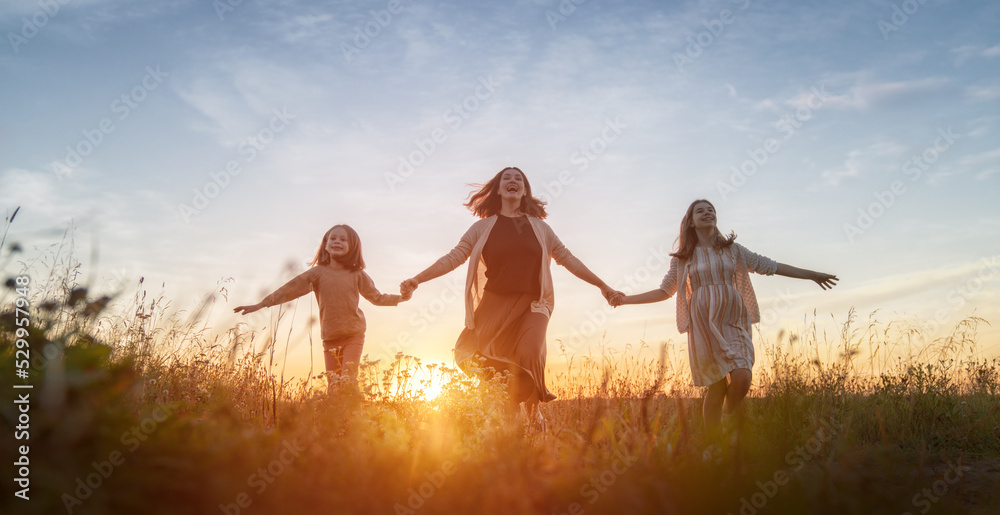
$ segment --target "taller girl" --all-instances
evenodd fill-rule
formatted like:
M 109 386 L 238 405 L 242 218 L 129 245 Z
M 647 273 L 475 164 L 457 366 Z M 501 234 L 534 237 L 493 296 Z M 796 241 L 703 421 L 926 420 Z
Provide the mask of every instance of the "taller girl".
M 825 290 L 834 286 L 838 278 L 834 275 L 793 267 L 754 253 L 734 242 L 736 235 L 723 236 L 718 228 L 715 208 L 709 201 L 700 199 L 690 205 L 681 222 L 676 251 L 672 255 L 669 270 L 658 289 L 622 298 L 621 304 L 636 304 L 658 302 L 677 294 L 676 317 L 679 332 L 688 334 L 688 347 L 692 378 L 695 386 L 709 386 L 703 405 L 703 414 L 706 433 L 713 439 L 719 434 L 722 412 L 733 413 L 739 406 L 750 388 L 755 355 L 751 337 L 751 324 L 760 322 L 760 313 L 748 272 L 812 280 Z

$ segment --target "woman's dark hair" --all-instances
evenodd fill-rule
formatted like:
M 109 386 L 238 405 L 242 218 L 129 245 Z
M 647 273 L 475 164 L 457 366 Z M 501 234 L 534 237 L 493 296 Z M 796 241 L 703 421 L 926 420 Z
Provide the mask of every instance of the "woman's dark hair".
M 523 171 L 516 167 L 506 167 L 485 184 L 471 184 L 479 190 L 470 194 L 468 202 L 463 204 L 481 219 L 500 213 L 502 205 L 502 200 L 499 193 L 499 184 L 505 171 L 514 170 L 520 173 L 525 187 L 525 194 L 521 201 L 520 210 L 526 214 L 541 219 L 546 219 L 545 202 L 535 198 L 532 194 L 530 183 Z
M 691 203 L 681 221 L 679 235 L 676 242 L 677 250 L 669 255 L 682 259 L 689 259 L 692 255 L 697 244 L 698 240 L 693 221 L 695 206 L 700 203 L 705 203 L 715 209 L 714 205 L 710 201 L 703 199 L 698 199 Z M 733 244 L 736 238 L 736 234 L 732 231 L 728 237 L 723 236 L 717 226 L 713 243 L 713 247 L 720 250 Z
M 366 267 L 363 259 L 360 239 L 356 231 L 348 225 L 340 224 L 332 227 L 324 234 L 316 254 L 310 265 L 329 265 L 333 259 L 341 265 L 351 271 L 361 271 Z M 326 249 L 326 243 L 331 233 L 338 228 L 344 229 L 347 234 L 348 252 L 342 257 L 333 257 Z

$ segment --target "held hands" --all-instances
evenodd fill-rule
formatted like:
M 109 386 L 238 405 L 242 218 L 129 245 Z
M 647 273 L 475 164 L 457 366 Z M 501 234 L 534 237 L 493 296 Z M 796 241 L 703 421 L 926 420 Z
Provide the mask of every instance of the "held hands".
M 400 294 L 404 300 L 408 300 L 412 297 L 412 293 L 418 288 L 419 283 L 415 278 L 407 279 L 400 283 Z
M 831 288 L 836 285 L 836 283 L 839 279 L 835 275 L 818 272 L 813 272 L 812 277 L 809 278 L 818 284 L 822 289 L 826 290 Z
M 622 304 L 623 298 L 626 296 L 623 292 L 613 289 L 606 285 L 601 287 L 602 294 L 606 299 L 611 306 L 616 307 Z

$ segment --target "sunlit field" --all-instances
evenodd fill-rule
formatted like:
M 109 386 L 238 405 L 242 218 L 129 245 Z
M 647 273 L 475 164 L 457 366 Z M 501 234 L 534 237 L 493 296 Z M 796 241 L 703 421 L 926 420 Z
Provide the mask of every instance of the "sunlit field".
M 543 431 L 528 430 L 523 416 L 507 410 L 501 378 L 484 383 L 450 367 L 400 355 L 392 362 L 365 362 L 359 392 L 341 386 L 328 395 L 323 375 L 291 380 L 276 363 L 283 346 L 279 338 L 243 324 L 208 338 L 203 308 L 191 313 L 172 312 L 166 299 L 147 297 L 141 283 L 112 309 L 109 299 L 75 284 L 79 269 L 68 266 L 44 289 L 36 283 L 29 298 L 31 326 L 18 331 L 16 274 L 9 273 L 2 299 L 0 350 L 4 421 L 2 513 L 47 514 L 271 513 L 496 514 L 668 513 L 672 514 L 891 513 L 1000 513 L 1000 362 L 980 357 L 977 329 L 988 321 L 969 316 L 946 337 L 927 342 L 913 325 L 850 312 L 832 334 L 810 313 L 800 331 L 755 335 L 760 360 L 743 419 L 726 420 L 723 444 L 708 454 L 700 413 L 702 389 L 690 386 L 685 355 L 638 341 L 626 352 L 571 357 L 550 341 L 550 382 L 559 399 L 542 407 L 549 424 Z M 15 440 L 19 416 L 15 396 L 30 391 L 30 440 Z M 16 380 L 19 345 L 30 350 L 28 381 Z M 27 467 L 29 501 L 14 495 L 26 487 L 11 480 Z M 29 464 L 19 463 L 22 445 L 30 445 Z M 11 383 L 33 385 L 32 390 L 13 390 Z

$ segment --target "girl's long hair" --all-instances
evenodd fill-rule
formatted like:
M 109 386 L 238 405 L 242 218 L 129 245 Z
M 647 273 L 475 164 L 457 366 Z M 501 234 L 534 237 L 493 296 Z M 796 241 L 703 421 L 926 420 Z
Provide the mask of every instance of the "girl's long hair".
M 324 235 L 314 258 L 309 266 L 322 265 L 330 265 L 334 260 L 339 264 L 351 271 L 361 271 L 366 267 L 362 255 L 362 251 L 360 239 L 356 231 L 348 225 L 340 224 L 330 228 Z M 326 249 L 326 243 L 331 233 L 338 228 L 344 229 L 348 236 L 347 241 L 349 248 L 347 253 L 342 257 L 333 257 Z
M 463 205 L 480 218 L 484 218 L 501 213 L 502 201 L 499 191 L 500 179 L 507 170 L 515 170 L 521 175 L 525 188 L 525 194 L 521 201 L 520 210 L 526 214 L 541 219 L 546 219 L 545 202 L 533 196 L 530 184 L 524 172 L 516 167 L 506 167 L 485 184 L 472 184 L 479 189 L 470 194 L 468 202 Z
M 709 201 L 704 199 L 698 199 L 691 203 L 681 221 L 679 235 L 675 243 L 677 249 L 671 256 L 684 260 L 689 259 L 693 254 L 698 241 L 696 230 L 693 223 L 694 211 L 695 206 L 700 203 L 705 203 L 711 206 L 715 209 L 714 205 Z M 714 241 L 712 243 L 714 248 L 719 249 L 726 248 L 733 244 L 736 238 L 735 232 L 731 232 L 728 237 L 724 236 L 716 225 Z

